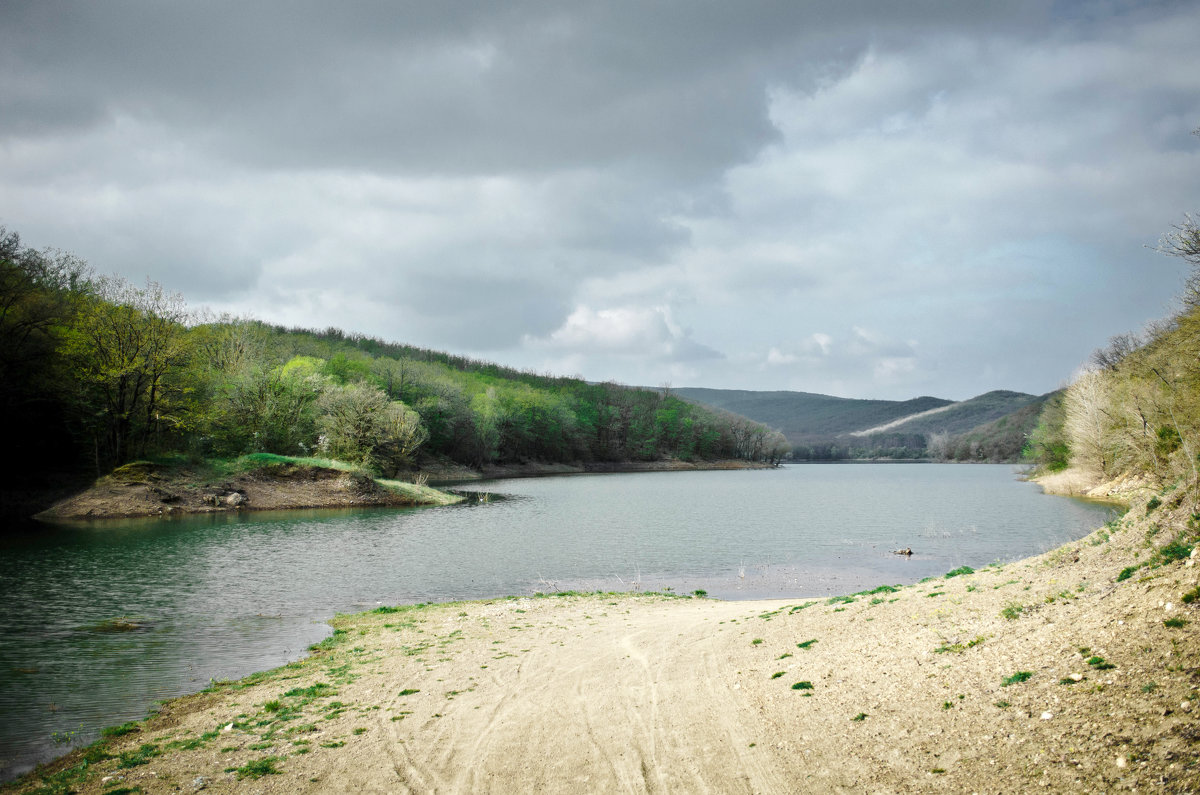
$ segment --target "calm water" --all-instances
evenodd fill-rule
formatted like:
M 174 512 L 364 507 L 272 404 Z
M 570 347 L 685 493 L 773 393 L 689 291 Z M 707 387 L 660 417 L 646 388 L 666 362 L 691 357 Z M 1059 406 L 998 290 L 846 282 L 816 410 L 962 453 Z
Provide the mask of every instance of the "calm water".
M 1023 557 L 1085 534 L 1106 521 L 1109 508 L 1041 494 L 1037 487 L 1017 481 L 1011 467 L 950 465 L 797 465 L 769 471 L 643 473 L 496 481 L 463 487 L 495 496 L 489 501 L 435 509 L 297 512 L 35 528 L 0 545 L 0 781 L 96 736 L 100 727 L 143 717 L 154 701 L 203 688 L 211 679 L 236 678 L 296 658 L 330 631 L 324 621 L 335 613 L 368 609 L 377 605 L 465 599 L 569 589 L 705 591 L 726 599 L 823 596 L 885 583 L 908 583 L 955 568 Z M 136 618 L 145 628 L 131 632 L 102 632 L 95 625 L 119 616 Z M 890 554 L 902 546 L 915 550 L 911 560 Z

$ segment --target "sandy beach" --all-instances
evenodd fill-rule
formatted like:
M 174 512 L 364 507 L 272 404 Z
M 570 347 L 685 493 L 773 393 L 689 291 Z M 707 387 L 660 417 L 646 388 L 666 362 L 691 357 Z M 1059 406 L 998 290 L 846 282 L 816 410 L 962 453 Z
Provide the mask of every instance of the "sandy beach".
M 80 792 L 731 792 L 1108 791 L 1140 789 L 1187 792 L 1200 790 L 1200 611 L 1180 599 L 1198 586 L 1196 556 L 1167 560 L 1157 550 L 1189 526 L 1191 506 L 1178 497 L 1149 512 L 1144 502 L 1091 536 L 1031 559 L 830 600 L 731 602 L 671 595 L 573 594 L 396 608 L 337 618 L 335 634 L 304 660 L 167 704 L 157 717 L 42 770 L 19 789 L 61 782 Z

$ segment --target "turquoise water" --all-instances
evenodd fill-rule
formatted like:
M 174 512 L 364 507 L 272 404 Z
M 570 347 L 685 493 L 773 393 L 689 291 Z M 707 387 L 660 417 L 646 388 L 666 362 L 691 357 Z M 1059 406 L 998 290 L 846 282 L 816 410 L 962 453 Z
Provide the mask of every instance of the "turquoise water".
M 200 690 L 212 679 L 235 678 L 297 658 L 330 631 L 325 622 L 331 615 L 389 604 L 453 600 L 571 589 L 707 591 L 710 596 L 729 599 L 825 596 L 882 584 L 911 582 L 956 568 L 1024 557 L 1086 534 L 1108 518 L 1108 507 L 1044 495 L 1035 486 L 1018 481 L 1011 467 L 950 465 L 811 465 L 773 470 L 620 474 L 495 481 L 462 487 L 490 498 L 458 506 L 409 510 L 317 511 L 97 523 L 71 526 L 33 526 L 2 541 L 0 557 L 0 773 L 0 780 L 95 737 L 101 727 L 143 717 L 154 701 Z M 142 628 L 131 632 L 103 632 L 96 625 L 119 616 L 134 618 Z M 911 559 L 890 554 L 901 546 L 914 549 Z

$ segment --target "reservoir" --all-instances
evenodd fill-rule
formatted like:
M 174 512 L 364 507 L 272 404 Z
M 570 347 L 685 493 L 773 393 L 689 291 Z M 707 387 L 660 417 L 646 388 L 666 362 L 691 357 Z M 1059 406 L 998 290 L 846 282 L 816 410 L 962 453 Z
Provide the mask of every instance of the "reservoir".
M 1025 557 L 1081 537 L 1111 518 L 1110 506 L 1044 495 L 1009 466 L 969 465 L 810 464 L 767 470 L 614 474 L 477 482 L 460 487 L 474 496 L 464 504 L 444 508 L 256 513 L 63 525 L 29 525 L 0 542 L 0 781 L 97 737 L 99 728 L 143 717 L 156 701 L 202 689 L 212 680 L 236 678 L 298 658 L 330 632 L 325 621 L 337 612 L 356 612 L 384 605 L 528 595 L 565 590 L 664 590 L 727 599 L 828 597 L 884 584 L 909 583 L 965 565 L 975 568 Z M 892 554 L 907 546 L 912 557 Z

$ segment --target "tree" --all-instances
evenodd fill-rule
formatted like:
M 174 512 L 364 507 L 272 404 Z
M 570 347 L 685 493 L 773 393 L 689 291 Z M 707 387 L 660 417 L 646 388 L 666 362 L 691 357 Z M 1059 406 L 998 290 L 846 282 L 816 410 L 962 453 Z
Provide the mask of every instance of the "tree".
M 187 360 L 190 345 L 183 324 L 187 316 L 181 296 L 167 293 L 157 283 L 147 282 L 146 288 L 136 288 L 117 278 L 101 278 L 94 281 L 94 293 L 84 298 L 64 347 L 71 362 L 76 392 L 76 408 L 82 425 L 92 438 L 98 470 L 104 463 L 118 464 L 143 455 L 159 440 L 160 432 L 173 430 L 184 418 L 173 412 L 175 405 L 172 378 Z
M 367 383 L 355 383 L 346 386 L 328 385 L 318 402 L 320 413 L 318 424 L 321 435 L 320 449 L 334 458 L 392 472 L 410 461 L 417 448 L 427 438 L 427 432 L 422 428 L 419 415 L 401 403 L 390 401 L 382 390 Z

